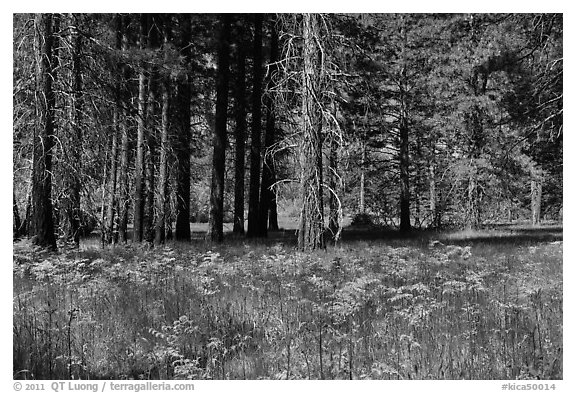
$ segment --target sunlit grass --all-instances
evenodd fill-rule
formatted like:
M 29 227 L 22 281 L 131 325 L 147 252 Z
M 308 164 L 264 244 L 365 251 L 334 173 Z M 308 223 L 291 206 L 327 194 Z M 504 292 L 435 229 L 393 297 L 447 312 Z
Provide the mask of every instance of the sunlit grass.
M 420 379 L 469 379 L 562 378 L 562 242 L 500 243 L 493 247 L 486 243 L 474 243 L 470 233 L 466 244 L 450 245 L 448 237 L 439 238 L 442 243 L 430 247 L 420 239 L 350 242 L 313 254 L 296 253 L 289 245 L 237 242 L 218 248 L 202 241 L 153 249 L 132 246 L 103 249 L 86 246 L 80 252 L 64 252 L 58 255 L 40 254 L 24 242 L 14 247 L 14 375 L 19 378 L 175 378 Z

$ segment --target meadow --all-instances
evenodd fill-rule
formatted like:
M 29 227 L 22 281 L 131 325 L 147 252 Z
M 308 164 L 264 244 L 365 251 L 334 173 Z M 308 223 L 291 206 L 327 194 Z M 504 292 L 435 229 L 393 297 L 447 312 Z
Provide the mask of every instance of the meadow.
M 78 250 L 63 250 L 55 254 L 36 249 L 27 241 L 14 242 L 13 285 L 13 374 L 18 379 L 563 379 L 563 322 L 562 227 L 512 227 L 492 227 L 476 232 L 425 232 L 403 237 L 364 228 L 344 230 L 344 241 L 321 252 L 296 253 L 289 230 L 267 241 L 252 242 L 229 238 L 224 245 L 212 245 L 199 239 L 187 244 L 170 243 L 160 248 L 130 245 L 100 249 L 97 242 L 86 243 Z

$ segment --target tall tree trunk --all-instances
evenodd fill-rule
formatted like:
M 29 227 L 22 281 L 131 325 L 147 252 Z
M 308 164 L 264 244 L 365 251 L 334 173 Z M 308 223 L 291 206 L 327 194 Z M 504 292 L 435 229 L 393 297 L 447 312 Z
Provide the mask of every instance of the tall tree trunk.
M 162 94 L 161 136 L 160 137 L 160 154 L 158 187 L 157 209 L 158 216 L 155 227 L 155 237 L 154 242 L 158 245 L 164 243 L 165 239 L 167 212 L 167 193 L 168 177 L 167 168 L 168 148 L 169 144 L 168 137 L 168 129 L 169 121 L 168 117 L 169 111 L 169 80 L 165 77 L 161 84 Z M 166 31 L 164 37 L 164 43 L 166 52 L 164 56 L 167 56 L 167 45 L 169 41 Z
M 145 185 L 144 222 L 144 239 L 149 242 L 153 242 L 155 234 L 154 219 L 155 187 L 155 165 L 157 145 L 156 140 L 156 131 L 154 127 L 149 126 L 149 130 L 146 141 L 147 146 L 146 153 Z M 156 73 L 152 70 L 150 76 L 149 91 L 147 107 L 147 124 L 152 125 L 155 114 L 155 105 L 157 84 L 155 83 Z
M 434 228 L 439 228 L 440 224 L 438 221 L 437 202 L 436 180 L 435 167 L 434 163 L 431 163 L 429 167 L 429 191 L 430 195 L 429 200 L 429 206 L 431 221 L 431 226 Z
M 359 204 L 359 214 L 365 214 L 365 176 L 366 154 L 366 144 L 364 140 L 362 140 L 361 145 L 361 156 L 360 169 Z
M 400 231 L 407 232 L 411 230 L 410 213 L 410 198 L 409 175 L 409 128 L 408 121 L 407 94 L 407 64 L 405 55 L 407 40 L 405 22 L 404 16 L 401 16 L 401 35 L 402 43 L 401 54 L 400 87 L 400 117 L 399 132 L 400 136 L 399 157 L 400 181 Z
M 146 141 L 147 146 L 145 159 L 146 167 L 145 183 L 144 234 L 144 239 L 148 242 L 153 243 L 155 236 L 155 219 L 154 215 L 155 201 L 155 179 L 157 160 L 157 137 L 158 131 L 154 121 L 157 113 L 158 77 L 158 66 L 152 65 L 150 71 L 150 75 L 148 81 L 148 101 L 146 107 L 146 124 L 148 124 L 148 131 Z M 160 47 L 158 26 L 160 22 L 160 18 L 158 14 L 148 14 L 149 36 L 147 47 L 154 51 L 158 51 Z
M 106 233 L 106 243 L 110 244 L 115 242 L 114 235 L 114 223 L 115 217 L 116 195 L 117 175 L 118 145 L 118 125 L 119 121 L 118 116 L 118 102 L 113 110 L 113 119 L 111 157 L 111 165 L 108 186 L 108 195 Z
M 129 157 L 129 136 L 126 123 L 123 118 L 124 112 L 119 104 L 120 114 L 118 125 L 121 138 L 118 174 L 118 199 L 117 203 L 118 217 L 118 241 L 121 243 L 126 243 L 128 239 L 127 232 L 129 204 L 129 179 L 128 175 Z M 129 22 L 126 15 L 123 15 L 118 18 L 117 35 L 120 37 L 122 53 L 128 51 L 128 41 L 126 33 L 126 27 Z M 126 64 L 121 64 L 121 83 L 128 78 L 128 68 Z
M 247 128 L 246 121 L 246 93 L 245 70 L 246 55 L 245 50 L 246 41 L 243 24 L 245 21 L 244 17 L 237 20 L 237 34 L 238 38 L 237 49 L 237 61 L 236 80 L 234 92 L 235 94 L 235 140 L 236 144 L 235 149 L 235 154 L 234 219 L 233 232 L 239 234 L 244 234 L 244 206 L 245 184 L 245 155 L 246 133 Z
M 113 109 L 112 145 L 111 152 L 111 167 L 108 186 L 108 202 L 106 220 L 107 218 L 106 229 L 106 242 L 110 244 L 116 242 L 114 223 L 117 212 L 117 205 L 116 190 L 119 176 L 118 171 L 118 143 L 119 123 L 120 121 L 119 116 L 121 104 L 120 97 L 121 86 L 119 81 L 115 89 L 115 105 Z M 119 14 L 115 16 L 116 28 L 116 50 L 122 50 L 122 18 Z M 121 74 L 124 73 L 121 66 Z
M 22 226 L 22 222 L 20 218 L 18 206 L 16 196 L 14 190 L 13 193 L 13 239 L 16 239 L 20 237 L 21 233 Z
M 263 73 L 262 68 L 262 14 L 254 14 L 254 26 L 255 30 L 253 48 L 253 62 L 254 74 L 252 98 L 252 117 L 251 140 L 250 163 L 250 179 L 249 196 L 248 219 L 248 224 L 247 237 L 253 237 L 258 236 L 260 232 L 258 227 L 259 223 L 258 217 L 260 208 L 260 184 L 261 150 L 261 140 L 262 136 L 261 125 L 261 108 L 262 86 Z
M 533 169 L 531 175 L 531 210 L 532 226 L 540 225 L 541 221 L 541 209 L 542 187 L 542 177 L 541 170 Z
M 69 168 L 75 168 L 68 171 L 65 179 L 67 190 L 67 197 L 62 207 L 65 213 L 65 217 L 63 221 L 65 231 L 64 236 L 67 241 L 72 241 L 77 248 L 79 246 L 80 224 L 80 182 L 82 143 L 82 130 L 81 126 L 82 106 L 82 74 L 80 57 L 82 52 L 81 43 L 81 37 L 77 30 L 78 16 L 73 16 L 71 31 L 71 81 L 72 91 L 70 95 L 69 116 L 69 131 L 68 140 L 69 144 L 68 148 L 69 152 Z
M 275 140 L 275 111 L 274 100 L 272 96 L 275 85 L 275 79 L 277 70 L 278 52 L 278 35 L 275 26 L 275 18 L 272 21 L 272 27 L 270 47 L 270 65 L 268 83 L 268 91 L 264 98 L 266 111 L 265 150 L 260 197 L 259 223 L 258 226 L 260 236 L 266 237 L 269 223 L 270 209 L 273 199 L 275 199 L 275 192 L 272 188 L 275 176 L 274 173 L 274 162 L 271 150 Z
M 276 189 L 272 188 L 272 198 L 270 202 L 269 213 L 269 218 L 268 229 L 271 231 L 278 231 L 279 229 L 278 219 L 277 200 L 277 194 Z M 275 167 L 273 165 L 272 176 L 273 174 L 272 181 L 273 184 L 277 182 Z
M 338 144 L 333 136 L 330 140 L 329 171 L 330 180 L 329 183 L 330 190 L 329 205 L 330 210 L 329 215 L 329 221 L 328 228 L 331 235 L 331 239 L 333 243 L 336 243 L 339 239 L 340 234 L 341 208 L 337 195 L 339 191 L 340 180 L 338 172 Z
M 402 119 L 400 127 L 400 161 L 399 165 L 400 169 L 400 185 L 401 189 L 400 196 L 400 231 L 405 232 L 410 231 L 411 227 L 410 218 L 410 200 L 409 177 L 409 136 L 408 127 L 406 123 L 406 119 Z
M 467 116 L 466 126 L 469 134 L 469 149 L 468 156 L 470 162 L 468 184 L 468 189 L 466 195 L 466 218 L 465 227 L 468 229 L 477 229 L 481 223 L 481 217 L 480 204 L 481 190 L 478 184 L 479 170 L 478 161 L 481 155 L 484 145 L 483 128 L 480 108 L 476 104 Z
M 480 224 L 480 214 L 478 202 L 477 174 L 477 169 L 474 164 L 470 171 L 470 174 L 468 180 L 466 216 L 466 220 L 465 224 L 466 229 L 477 229 Z
M 174 149 L 176 153 L 177 162 L 176 191 L 176 217 L 175 240 L 180 241 L 188 241 L 191 239 L 190 224 L 190 162 L 191 124 L 190 120 L 191 88 L 191 75 L 187 75 L 186 80 L 179 83 L 177 87 L 178 121 L 178 130 Z M 191 51 L 190 46 L 191 34 L 191 21 L 189 15 L 184 15 L 183 30 L 183 39 L 181 43 L 181 51 L 186 59 L 186 64 L 190 64 L 191 60 Z
M 133 237 L 133 242 L 142 242 L 144 233 L 144 207 L 145 197 L 144 193 L 145 181 L 145 170 L 144 166 L 145 146 L 145 130 L 146 126 L 145 122 L 146 108 L 146 84 L 145 65 L 142 61 L 140 64 L 139 76 L 137 128 L 137 134 L 136 157 L 134 180 L 135 184 L 134 199 L 134 214 Z M 140 17 L 140 26 L 139 45 L 141 50 L 146 49 L 146 35 L 148 30 L 147 21 L 147 15 L 143 14 Z
M 34 26 L 35 30 L 34 40 L 36 63 L 36 100 L 35 104 L 37 124 L 34 128 L 32 184 L 32 210 L 31 235 L 33 235 L 33 243 L 46 248 L 56 250 L 56 239 L 54 231 L 52 199 L 51 193 L 52 189 L 52 160 L 54 141 L 54 118 L 55 98 L 53 83 L 56 79 L 56 71 L 54 67 L 53 45 L 54 41 L 53 29 L 57 24 L 56 17 L 52 14 L 36 14 Z
M 218 67 L 216 85 L 216 106 L 215 127 L 213 139 L 213 157 L 211 190 L 210 201 L 209 236 L 212 241 L 223 242 L 223 213 L 224 191 L 225 163 L 226 130 L 227 120 L 229 65 L 230 17 L 227 13 L 220 17 L 221 21 L 220 33 L 218 51 Z
M 119 183 L 118 208 L 118 241 L 121 243 L 126 243 L 128 239 L 127 229 L 129 208 L 129 203 L 130 203 L 128 194 L 129 190 L 128 166 L 129 164 L 129 139 L 127 127 L 122 121 L 120 127 L 121 137 L 120 166 L 118 175 Z
M 325 247 L 324 234 L 324 224 L 322 178 L 322 118 L 321 109 L 316 101 L 316 95 L 319 91 L 322 69 L 319 61 L 321 48 L 318 46 L 321 41 L 318 24 L 318 16 L 314 14 L 303 14 L 303 57 L 304 63 L 302 89 L 302 124 L 303 136 L 300 148 L 300 160 L 302 207 L 298 235 L 298 248 L 302 250 L 311 250 Z

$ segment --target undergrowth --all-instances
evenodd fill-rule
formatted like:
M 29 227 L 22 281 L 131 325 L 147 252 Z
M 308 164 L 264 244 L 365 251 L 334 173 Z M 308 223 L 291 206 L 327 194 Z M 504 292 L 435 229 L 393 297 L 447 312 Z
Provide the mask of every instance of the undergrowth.
M 14 378 L 63 379 L 425 379 L 562 379 L 562 242 L 546 243 L 497 249 L 453 246 L 418 247 L 408 244 L 401 247 L 364 242 L 312 254 L 297 253 L 280 245 L 239 246 L 220 248 L 174 246 L 151 250 L 131 247 L 46 254 L 33 249 L 26 241 L 14 245 L 13 360 Z

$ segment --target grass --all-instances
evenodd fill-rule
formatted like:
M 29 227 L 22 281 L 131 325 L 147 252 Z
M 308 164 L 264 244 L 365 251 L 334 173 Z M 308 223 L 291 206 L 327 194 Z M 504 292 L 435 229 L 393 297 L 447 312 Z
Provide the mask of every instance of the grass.
M 542 237 L 542 231 L 525 233 L 508 227 L 473 233 L 428 233 L 409 238 L 357 240 L 351 235 L 339 246 L 311 254 L 295 253 L 290 241 L 250 243 L 235 239 L 225 246 L 215 246 L 199 241 L 188 244 L 172 244 L 160 249 L 130 246 L 102 250 L 92 247 L 52 254 L 41 253 L 25 242 L 14 244 L 13 360 L 14 377 L 32 379 L 177 379 L 183 378 L 228 379 L 562 379 L 562 251 L 561 232 L 551 232 L 556 238 Z

